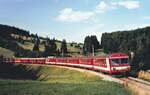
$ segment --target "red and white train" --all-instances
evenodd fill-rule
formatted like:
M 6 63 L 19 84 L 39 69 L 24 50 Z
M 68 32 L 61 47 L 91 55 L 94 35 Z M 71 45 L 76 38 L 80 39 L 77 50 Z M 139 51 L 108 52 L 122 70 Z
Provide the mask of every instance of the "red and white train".
M 90 69 L 97 70 L 111 74 L 116 74 L 121 73 L 128 72 L 130 71 L 130 67 L 128 59 L 129 59 L 129 56 L 127 54 L 123 53 L 115 53 L 105 56 L 89 57 L 58 57 L 60 58 L 56 57 L 39 58 L 14 58 L 14 59 L 10 61 L 11 60 L 6 60 L 5 62 L 19 63 L 36 64 L 48 64 L 63 65 L 68 66 L 81 67 Z

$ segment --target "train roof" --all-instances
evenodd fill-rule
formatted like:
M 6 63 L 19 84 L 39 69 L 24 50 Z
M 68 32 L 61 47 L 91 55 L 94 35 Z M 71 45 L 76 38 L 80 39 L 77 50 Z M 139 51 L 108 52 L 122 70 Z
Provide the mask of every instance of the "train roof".
M 109 55 L 109 58 L 128 58 L 129 57 L 128 54 L 124 53 L 113 53 Z
M 44 57 L 36 58 L 17 58 L 16 56 L 16 59 L 46 59 Z
M 82 56 L 78 57 L 57 57 L 51 56 L 47 58 L 128 58 L 128 54 L 124 53 L 113 53 L 111 54 L 101 54 L 97 56 L 84 56 L 80 57 Z

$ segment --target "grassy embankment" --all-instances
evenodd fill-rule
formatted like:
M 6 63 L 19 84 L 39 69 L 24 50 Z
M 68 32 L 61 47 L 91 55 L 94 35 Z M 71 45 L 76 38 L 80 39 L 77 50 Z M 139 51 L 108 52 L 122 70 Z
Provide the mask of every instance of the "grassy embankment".
M 10 57 L 14 56 L 14 52 L 8 49 L 7 49 L 0 47 L 0 55 L 5 55 L 6 57 Z
M 50 67 L 45 66 L 25 65 L 9 65 L 1 64 L 0 69 L 0 78 L 1 76 L 0 83 L 0 95 L 130 95 L 130 94 L 122 85 L 112 82 L 105 81 L 101 80 L 98 76 L 92 75 L 88 73 L 84 72 L 82 73 L 78 71 L 70 70 L 62 68 Z
M 142 69 L 138 74 L 138 78 L 143 79 L 150 82 L 150 72 L 146 71 L 142 71 Z

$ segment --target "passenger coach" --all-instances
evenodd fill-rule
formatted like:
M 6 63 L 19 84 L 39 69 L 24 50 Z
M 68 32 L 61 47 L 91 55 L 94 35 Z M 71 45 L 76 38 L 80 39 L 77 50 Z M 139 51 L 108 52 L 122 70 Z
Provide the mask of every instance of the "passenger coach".
M 129 56 L 127 54 L 123 53 L 115 53 L 111 54 L 106 56 L 107 55 L 92 57 L 58 57 L 60 58 L 56 57 L 39 58 L 9 58 L 4 60 L 5 63 L 17 63 L 34 64 L 52 64 L 61 65 L 70 66 L 81 67 L 90 69 L 97 70 L 111 74 L 125 73 L 130 71 L 129 58 Z
M 103 56 L 91 57 L 73 57 L 75 58 L 69 57 L 60 57 L 62 58 L 50 57 L 46 58 L 46 62 L 44 63 L 49 64 L 54 64 L 61 65 L 72 66 L 81 67 L 97 70 L 111 74 L 121 73 L 125 72 L 129 72 L 130 71 L 130 67 L 128 59 L 129 59 L 129 56 L 127 54 L 123 53 L 114 53 L 107 56 Z

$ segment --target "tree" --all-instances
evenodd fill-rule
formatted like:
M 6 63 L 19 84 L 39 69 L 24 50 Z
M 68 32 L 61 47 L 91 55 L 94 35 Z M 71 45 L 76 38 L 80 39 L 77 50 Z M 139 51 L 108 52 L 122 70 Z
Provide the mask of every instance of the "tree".
M 39 51 L 39 48 L 40 40 L 37 34 L 36 33 L 35 42 L 33 47 L 33 51 Z
M 84 41 L 83 50 L 83 54 L 93 53 L 91 52 L 93 52 L 100 48 L 100 46 L 96 36 L 95 35 L 93 36 L 87 36 Z M 94 51 L 93 51 L 93 50 L 94 50 Z
M 61 49 L 62 56 L 67 56 L 68 51 L 67 48 L 67 44 L 65 39 L 63 39 L 61 46 L 60 50 Z
M 96 36 L 94 35 L 92 36 L 91 37 L 91 43 L 94 47 L 94 51 L 95 50 L 100 48 L 99 41 L 98 41 Z
M 89 44 L 88 46 L 89 42 L 90 37 L 88 36 L 87 36 L 84 41 L 83 50 L 83 54 L 87 54 L 89 50 L 88 49 Z
M 34 43 L 32 56 L 35 57 L 39 57 L 40 56 L 39 52 L 40 54 L 39 49 L 40 39 L 39 38 L 37 34 L 36 33 L 35 41 L 34 42 L 36 43 Z
M 55 43 L 55 40 L 53 39 L 50 40 L 49 38 L 46 38 L 45 46 L 45 50 L 43 54 L 45 56 L 55 56 L 57 52 L 57 47 Z

